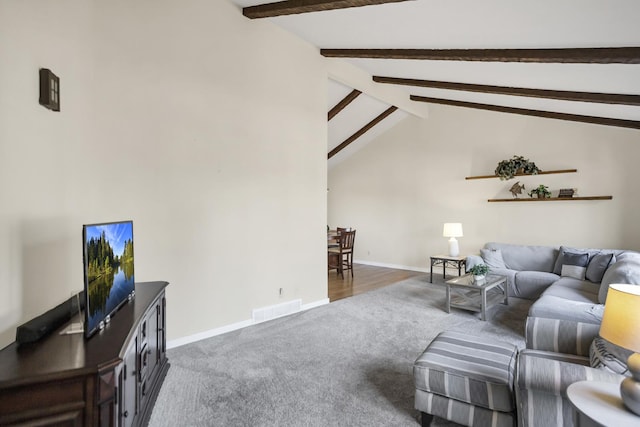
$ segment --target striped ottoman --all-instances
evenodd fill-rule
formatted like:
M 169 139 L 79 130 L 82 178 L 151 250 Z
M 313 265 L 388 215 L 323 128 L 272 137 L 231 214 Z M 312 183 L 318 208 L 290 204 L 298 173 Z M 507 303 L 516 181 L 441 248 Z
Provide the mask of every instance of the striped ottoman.
M 511 344 L 485 338 L 452 332 L 442 332 L 432 341 L 419 358 L 415 361 L 413 370 L 416 390 L 415 399 L 415 407 L 422 412 L 422 427 L 429 426 L 434 415 L 467 426 L 492 426 L 496 427 L 507 426 L 512 427 L 516 425 L 515 405 L 513 393 L 515 369 L 518 348 Z

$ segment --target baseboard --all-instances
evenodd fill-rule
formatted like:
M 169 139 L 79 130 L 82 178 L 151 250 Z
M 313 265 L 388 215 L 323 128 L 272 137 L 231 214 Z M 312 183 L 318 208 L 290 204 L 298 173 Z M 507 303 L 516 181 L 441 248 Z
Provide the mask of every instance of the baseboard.
M 330 302 L 329 298 L 325 298 L 325 299 L 320 300 L 306 304 L 302 304 L 301 311 L 305 311 L 314 308 L 319 307 L 323 305 L 329 304 Z
M 355 264 L 360 264 L 381 267 L 390 268 L 403 270 L 414 271 L 429 273 L 431 269 L 427 268 L 421 268 L 412 266 L 408 266 L 393 264 L 383 263 L 371 261 L 359 260 L 354 259 L 353 262 Z
M 205 331 L 195 334 L 173 340 L 167 341 L 166 348 L 171 349 L 185 345 L 230 332 L 248 327 L 263 322 L 255 322 L 251 319 L 246 320 Z M 325 305 L 329 303 L 329 298 L 324 299 L 306 304 L 302 304 L 300 310 L 296 312 L 300 312 Z
M 252 320 L 254 324 L 263 322 L 275 319 L 299 312 L 302 307 L 302 299 L 295 299 L 278 304 L 259 308 L 252 310 Z
M 246 320 L 217 328 L 191 335 L 173 340 L 167 341 L 167 349 L 170 349 L 206 339 L 212 337 L 230 332 L 250 326 L 254 324 L 251 319 Z

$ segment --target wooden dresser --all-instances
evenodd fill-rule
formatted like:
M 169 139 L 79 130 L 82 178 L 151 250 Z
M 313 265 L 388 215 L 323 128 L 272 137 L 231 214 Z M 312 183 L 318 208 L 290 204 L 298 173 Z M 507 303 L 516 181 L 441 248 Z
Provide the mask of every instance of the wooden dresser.
M 36 343 L 18 345 L 14 343 L 0 351 L 0 426 L 22 425 L 53 426 L 138 426 L 147 424 L 156 398 L 169 367 L 166 355 L 166 303 L 165 290 L 167 282 L 136 283 L 135 298 L 117 311 L 105 329 L 88 339 L 81 334 L 59 335 L 59 329 Z M 81 321 L 79 315 L 74 321 Z

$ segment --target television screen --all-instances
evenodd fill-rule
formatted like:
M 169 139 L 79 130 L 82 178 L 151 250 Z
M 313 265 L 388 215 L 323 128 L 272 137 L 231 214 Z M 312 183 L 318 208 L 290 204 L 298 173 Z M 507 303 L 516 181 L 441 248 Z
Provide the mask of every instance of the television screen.
M 89 337 L 102 328 L 119 307 L 133 296 L 135 288 L 134 275 L 133 228 L 132 221 L 123 221 L 110 223 L 83 225 L 84 257 L 84 285 L 86 302 L 85 307 L 85 336 Z

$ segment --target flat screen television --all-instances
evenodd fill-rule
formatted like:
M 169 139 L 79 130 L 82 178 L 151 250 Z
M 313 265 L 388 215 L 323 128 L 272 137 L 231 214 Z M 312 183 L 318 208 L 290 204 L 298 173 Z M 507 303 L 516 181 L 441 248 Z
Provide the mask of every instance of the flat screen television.
M 83 247 L 85 311 L 84 332 L 87 338 L 103 328 L 109 322 L 111 317 L 123 304 L 132 299 L 135 294 L 133 237 L 133 227 L 132 220 L 106 223 L 83 225 Z

